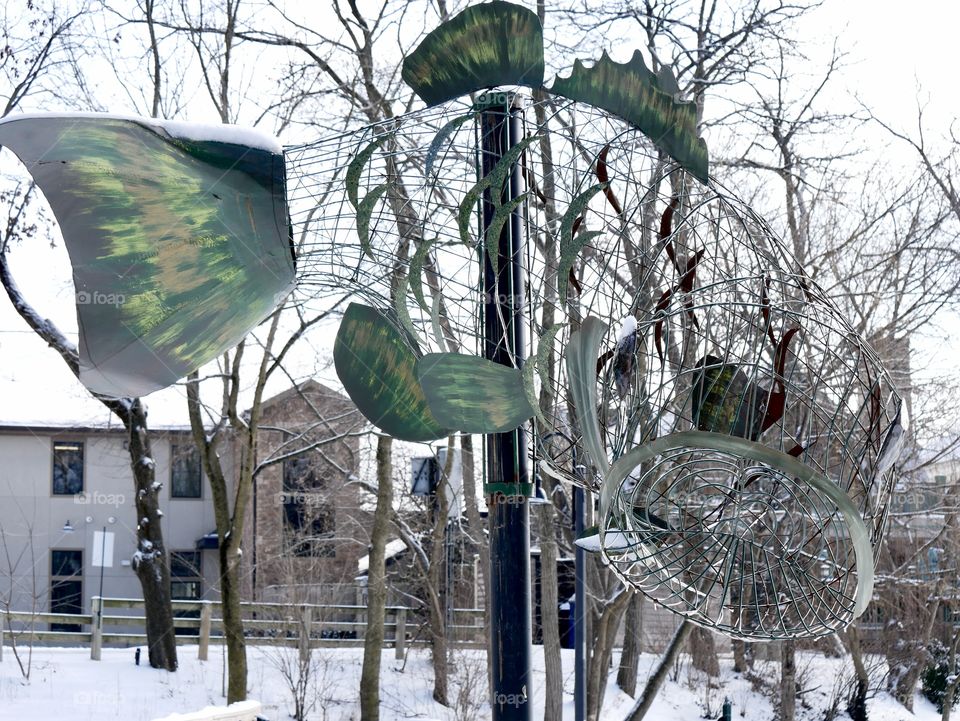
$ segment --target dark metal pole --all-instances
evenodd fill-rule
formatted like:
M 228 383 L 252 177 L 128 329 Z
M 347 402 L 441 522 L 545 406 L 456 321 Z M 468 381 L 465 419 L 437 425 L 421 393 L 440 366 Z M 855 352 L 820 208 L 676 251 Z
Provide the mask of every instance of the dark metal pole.
M 526 431 L 520 428 L 510 432 L 487 435 L 485 439 L 486 459 L 486 481 L 484 490 L 488 504 L 490 529 L 490 653 L 492 669 L 492 708 L 494 721 L 531 721 L 531 673 L 530 574 L 528 497 L 532 491 L 527 465 Z M 525 295 L 522 262 L 523 241 L 520 213 L 515 211 L 499 236 L 498 271 L 496 275 L 482 243 L 483 284 L 484 357 L 502 364 L 520 367 L 525 354 L 523 323 Z M 515 96 L 508 93 L 488 93 L 480 99 L 481 173 L 485 177 L 503 156 L 520 138 L 519 110 Z M 499 201 L 506 202 L 521 195 L 520 170 L 515 165 Z M 488 189 L 483 198 L 483 230 L 485 236 L 495 212 L 494 198 Z
M 586 558 L 586 551 L 579 546 L 575 546 L 575 593 L 574 616 L 575 674 L 574 700 L 575 721 L 586 721 L 586 660 L 585 656 L 586 630 L 585 568 Z M 583 534 L 585 526 L 585 502 L 586 494 L 583 488 L 576 486 L 574 490 L 574 523 L 575 539 Z M 584 472 L 578 465 L 576 471 L 578 475 Z M 580 475 L 582 481 L 584 476 Z

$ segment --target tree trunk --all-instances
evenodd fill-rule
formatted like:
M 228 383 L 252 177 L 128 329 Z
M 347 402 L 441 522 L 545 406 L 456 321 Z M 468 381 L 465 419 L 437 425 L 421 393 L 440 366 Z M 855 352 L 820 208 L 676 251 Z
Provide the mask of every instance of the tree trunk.
M 653 674 L 648 680 L 640 696 L 624 721 L 642 721 L 650 707 L 677 656 L 682 648 L 694 625 L 685 619 L 679 626 L 659 662 Z
M 781 698 L 780 705 L 779 721 L 794 721 L 795 717 L 796 695 L 795 641 L 790 640 L 781 641 L 781 671 L 780 694 Z
M 159 492 L 163 485 L 155 482 L 155 467 L 147 428 L 146 411 L 139 398 L 130 403 L 125 424 L 129 430 L 128 445 L 136 492 L 135 496 L 137 550 L 131 565 L 139 580 L 142 588 L 149 663 L 151 667 L 175 671 L 178 665 L 174 622 L 171 603 L 169 564 L 161 527 L 162 515 L 159 506 Z
M 852 721 L 864 721 L 868 720 L 866 705 L 867 693 L 869 689 L 869 676 L 863 661 L 862 651 L 858 631 L 855 625 L 851 625 L 841 637 L 849 651 L 855 672 L 856 683 L 853 695 L 848 701 L 846 710 Z
M 717 654 L 715 640 L 712 632 L 698 626 L 692 631 L 689 643 L 692 663 L 693 667 L 705 673 L 711 677 L 717 677 L 720 673 L 719 660 Z
M 221 573 L 220 589 L 223 625 L 227 651 L 228 679 L 227 704 L 246 700 L 247 663 L 243 622 L 241 611 L 240 567 L 239 541 L 234 542 L 232 538 L 225 539 L 220 537 L 219 557 Z
M 617 678 L 617 684 L 623 691 L 632 697 L 636 695 L 639 659 L 641 651 L 642 629 L 642 608 L 643 598 L 641 594 L 635 592 L 630 601 L 626 612 L 624 624 L 624 643 Z
M 593 653 L 587 675 L 587 720 L 598 721 L 602 707 L 608 673 L 617 632 L 627 606 L 633 593 L 625 589 L 620 589 L 616 597 L 606 603 L 600 614 L 595 628 Z
M 446 461 L 441 472 L 441 480 L 437 489 L 430 554 L 430 564 L 428 576 L 430 601 L 429 606 L 429 617 L 431 636 L 431 651 L 434 676 L 433 699 L 442 705 L 449 706 L 447 640 L 447 594 L 446 581 L 448 517 L 449 505 L 447 497 L 447 485 L 452 469 L 454 436 L 448 437 Z
M 733 670 L 738 673 L 746 673 L 752 666 L 752 654 L 748 654 L 747 645 L 744 641 L 737 639 L 732 639 L 731 642 L 733 652 L 734 664 Z
M 538 505 L 538 514 L 540 530 L 541 570 L 540 586 L 541 590 L 541 624 L 545 671 L 544 708 L 544 721 L 562 721 L 563 689 L 561 647 L 559 629 L 559 608 L 557 566 L 558 550 L 557 546 L 555 509 L 551 501 Z
M 378 487 L 369 554 L 367 620 L 360 688 L 361 721 L 379 721 L 379 681 L 384 634 L 386 595 L 385 562 L 385 551 L 392 507 L 392 438 L 382 434 L 378 438 L 376 457 Z

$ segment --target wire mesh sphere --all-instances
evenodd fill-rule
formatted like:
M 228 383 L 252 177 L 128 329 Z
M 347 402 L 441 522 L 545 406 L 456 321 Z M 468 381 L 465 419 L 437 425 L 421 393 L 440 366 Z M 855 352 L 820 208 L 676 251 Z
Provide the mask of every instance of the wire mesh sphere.
M 614 466 L 604 476 L 601 497 L 602 554 L 618 576 L 655 600 L 698 624 L 748 638 L 812 637 L 830 634 L 850 623 L 871 601 L 873 582 L 873 549 L 880 540 L 892 483 L 891 469 L 901 438 L 900 399 L 878 357 L 811 280 L 769 228 L 740 202 L 715 188 L 672 188 L 652 202 L 662 209 L 656 242 L 642 259 L 641 291 L 623 316 L 613 303 L 598 365 L 598 419 Z
M 477 109 L 457 102 L 289 150 L 292 213 L 301 249 L 301 284 L 325 291 L 356 293 L 387 313 L 411 351 L 483 354 L 484 256 L 490 246 L 480 219 L 484 201 L 479 191 L 518 171 L 523 192 L 515 207 L 522 216 L 525 282 L 523 299 L 530 347 L 513 359 L 523 374 L 533 419 L 533 458 L 545 473 L 600 492 L 600 553 L 623 582 L 699 625 L 753 639 L 821 636 L 843 627 L 861 613 L 872 594 L 873 552 L 882 531 L 891 485 L 891 469 L 902 435 L 899 398 L 878 358 L 765 223 L 718 183 L 702 184 L 671 163 L 647 137 L 604 111 L 550 97 L 522 108 L 522 137 L 503 177 L 481 176 L 482 127 Z M 583 458 L 589 457 L 596 472 L 582 474 Z

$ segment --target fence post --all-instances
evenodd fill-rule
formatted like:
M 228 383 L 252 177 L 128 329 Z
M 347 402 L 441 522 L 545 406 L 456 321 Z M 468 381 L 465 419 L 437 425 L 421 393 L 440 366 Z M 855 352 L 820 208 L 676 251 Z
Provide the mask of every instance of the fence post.
M 198 659 L 202 661 L 207 661 L 211 628 L 212 608 L 212 603 L 208 600 L 203 600 L 201 609 L 198 654 Z
M 91 645 L 91 660 L 101 660 L 103 624 L 102 622 L 103 608 L 103 601 L 102 597 L 94 596 L 91 601 L 92 622 Z
M 301 609 L 300 625 L 299 644 L 299 651 L 301 664 L 308 664 L 310 656 L 310 640 L 312 621 L 312 608 L 304 605 Z
M 401 607 L 396 611 L 395 624 L 395 657 L 398 661 L 404 658 L 406 630 L 406 607 Z

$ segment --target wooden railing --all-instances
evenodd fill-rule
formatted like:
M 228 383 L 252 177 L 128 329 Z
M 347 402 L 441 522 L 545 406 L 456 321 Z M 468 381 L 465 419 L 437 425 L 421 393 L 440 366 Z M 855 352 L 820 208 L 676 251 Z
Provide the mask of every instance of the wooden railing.
M 73 614 L 0 611 L 0 661 L 2 657 L 4 640 L 79 645 L 89 645 L 92 659 L 100 660 L 103 645 L 125 647 L 145 644 L 143 600 L 92 597 L 91 614 Z M 246 641 L 252 644 L 297 646 L 304 653 L 314 646 L 362 646 L 367 626 L 366 605 L 291 604 L 244 602 L 241 606 Z M 223 641 L 223 625 L 219 601 L 172 601 L 174 614 L 195 613 L 194 617 L 176 617 L 174 627 L 189 634 L 177 634 L 178 644 L 197 643 L 199 659 L 207 660 L 210 642 Z M 385 617 L 385 642 L 394 646 L 397 659 L 403 658 L 406 646 L 412 643 L 425 643 L 429 635 L 410 628 L 414 623 L 413 609 L 403 606 L 387 606 Z M 476 645 L 483 640 L 483 609 L 453 609 L 452 623 L 447 625 L 451 643 L 458 645 Z M 49 631 L 36 628 L 48 624 L 67 624 L 90 628 L 86 631 Z M 141 612 L 133 616 L 115 612 L 120 610 Z

